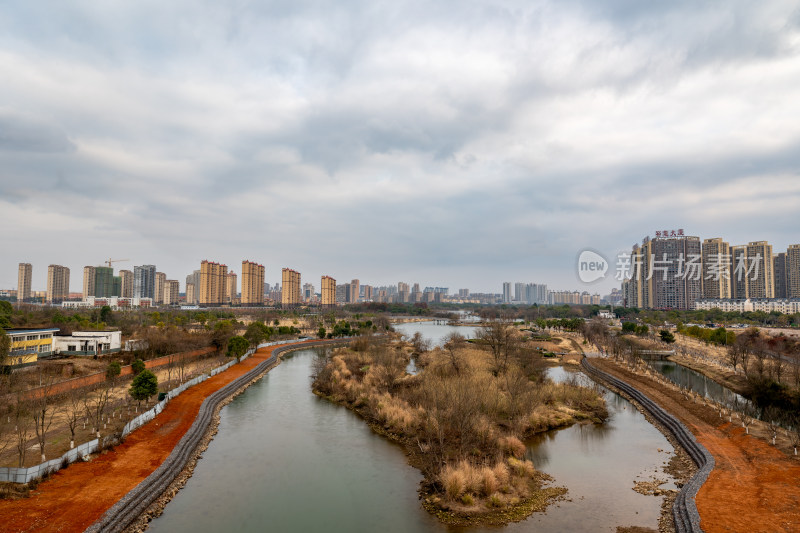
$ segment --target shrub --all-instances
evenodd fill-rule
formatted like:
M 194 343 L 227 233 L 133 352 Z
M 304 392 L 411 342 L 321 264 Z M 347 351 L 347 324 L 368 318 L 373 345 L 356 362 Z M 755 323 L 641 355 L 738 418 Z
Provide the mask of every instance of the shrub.
M 488 503 L 489 507 L 503 507 L 504 505 L 503 501 L 501 497 L 498 493 L 495 492 L 489 496 Z
M 136 375 L 140 374 L 146 368 L 145 364 L 142 360 L 137 358 L 131 365 L 132 371 L 133 374 Z
M 474 500 L 471 494 L 464 494 L 461 499 L 462 503 L 467 506 L 471 506 L 474 505 Z
M 460 470 L 450 465 L 445 466 L 440 475 L 440 480 L 447 496 L 452 500 L 456 500 L 465 492 L 466 482 L 464 474 Z
M 511 455 L 517 458 L 523 457 L 527 449 L 520 439 L 514 436 L 505 436 L 498 439 L 498 444 L 502 451 Z

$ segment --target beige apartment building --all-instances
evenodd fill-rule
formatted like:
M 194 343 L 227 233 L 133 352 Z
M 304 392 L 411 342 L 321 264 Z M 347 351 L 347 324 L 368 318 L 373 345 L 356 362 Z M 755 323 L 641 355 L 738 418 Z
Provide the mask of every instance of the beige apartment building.
M 336 279 L 326 275 L 321 277 L 321 305 L 324 307 L 332 307 L 336 305 Z
M 48 265 L 48 271 L 46 301 L 49 303 L 59 303 L 67 299 L 69 294 L 69 284 L 70 272 L 69 268 L 59 265 Z
M 788 298 L 800 298 L 800 244 L 793 244 L 788 247 L 786 254 L 786 290 Z
M 154 303 L 158 305 L 159 304 L 163 304 L 165 299 L 164 295 L 166 278 L 166 274 L 162 272 L 156 272 L 154 279 Z
M 163 305 L 177 305 L 179 302 L 179 280 L 165 280 L 164 284 L 163 295 Z
M 299 272 L 288 268 L 282 268 L 282 284 L 281 303 L 283 307 L 293 307 L 301 304 L 301 276 Z
M 241 303 L 249 305 L 262 305 L 264 302 L 264 289 L 265 267 L 260 264 L 246 260 L 242 261 L 241 299 Z
M 119 273 L 121 281 L 121 292 L 120 296 L 124 298 L 133 298 L 134 279 L 134 275 L 133 271 L 129 270 L 120 270 Z
M 200 275 L 200 287 L 198 297 L 199 305 L 220 305 L 225 302 L 226 292 L 226 285 L 227 265 L 204 260 L 201 262 Z
M 19 263 L 18 276 L 17 302 L 23 302 L 31 298 L 32 269 L 32 265 L 29 263 Z
M 96 289 L 95 285 L 96 273 L 96 267 L 92 266 L 85 266 L 83 270 L 83 298 L 84 302 L 89 296 L 95 296 Z
M 186 285 L 186 300 L 187 304 L 193 304 L 197 299 L 196 294 L 195 285 L 191 283 Z
M 710 299 L 708 298 L 718 299 L 731 298 L 731 290 L 730 267 L 731 258 L 730 253 L 730 245 L 721 238 L 704 239 L 702 246 L 703 282 L 703 298 Z
M 731 246 L 731 298 L 738 299 L 745 299 L 749 297 L 748 284 L 746 280 L 747 250 L 747 245 L 739 245 L 735 246 Z M 739 272 L 744 264 L 745 272 Z
M 226 280 L 225 299 L 226 303 L 236 303 L 238 296 L 238 275 L 232 271 L 226 274 Z
M 748 243 L 746 247 L 748 269 L 752 268 L 749 274 L 745 275 L 747 286 L 748 297 L 752 299 L 774 298 L 774 283 L 773 260 L 772 246 L 767 241 L 756 241 Z

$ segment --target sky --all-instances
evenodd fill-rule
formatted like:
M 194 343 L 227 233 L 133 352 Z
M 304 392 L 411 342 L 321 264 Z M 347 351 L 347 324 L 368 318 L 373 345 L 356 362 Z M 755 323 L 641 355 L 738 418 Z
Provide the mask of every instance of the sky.
M 288 1 L 11 1 L 0 2 L 0 217 L 0 288 L 16 288 L 18 262 L 33 263 L 33 290 L 45 289 L 48 263 L 71 267 L 71 291 L 81 291 L 82 267 L 117 258 L 116 269 L 151 263 L 180 283 L 204 259 L 223 262 L 238 274 L 243 258 L 265 264 L 267 282 L 279 281 L 282 266 L 296 269 L 318 288 L 321 274 L 376 285 L 405 282 L 500 293 L 503 281 L 547 283 L 551 288 L 607 293 L 616 283 L 612 274 L 590 286 L 578 281 L 575 264 L 579 252 L 588 247 L 610 258 L 656 230 L 680 228 L 701 238 L 722 237 L 734 244 L 767 239 L 777 251 L 800 241 L 800 9 L 796 1 L 738 1 L 530 0 L 405 2 L 292 0 Z

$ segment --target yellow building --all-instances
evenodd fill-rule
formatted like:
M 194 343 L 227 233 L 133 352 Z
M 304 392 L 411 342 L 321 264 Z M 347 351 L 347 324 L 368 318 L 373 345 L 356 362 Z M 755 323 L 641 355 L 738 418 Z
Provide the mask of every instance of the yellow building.
M 179 302 L 179 282 L 176 280 L 166 280 L 164 283 L 164 294 L 163 305 L 177 305 Z
M 198 296 L 199 305 L 220 305 L 225 302 L 227 265 L 225 265 L 205 260 L 201 262 L 200 277 L 200 286 Z
M 154 280 L 154 304 L 164 304 L 164 287 L 166 280 L 166 274 L 162 272 L 156 272 Z
M 262 305 L 264 302 L 264 288 L 265 266 L 244 259 L 242 262 L 241 299 L 241 304 L 252 305 Z
M 231 271 L 226 276 L 226 284 L 225 299 L 226 303 L 236 303 L 238 295 L 238 277 L 235 272 Z
M 121 292 L 120 296 L 124 298 L 133 298 L 134 279 L 134 275 L 133 271 L 129 270 L 120 270 L 119 273 L 121 281 Z M 87 268 L 93 268 L 91 267 L 84 267 Z
M 9 354 L 6 361 L 3 361 L 0 366 L 10 366 L 15 367 L 31 365 L 37 362 L 39 357 L 49 356 L 53 350 L 53 337 L 54 333 L 60 331 L 56 328 L 48 329 L 12 330 L 6 331 L 6 335 L 10 338 L 11 342 Z
M 299 305 L 301 302 L 301 276 L 299 272 L 288 268 L 282 268 L 282 282 L 281 303 L 283 307 L 293 307 Z
M 85 266 L 83 272 L 83 300 L 85 301 L 88 297 L 96 295 L 95 292 L 96 267 L 92 266 Z
M 68 298 L 69 292 L 69 284 L 70 272 L 69 268 L 59 265 L 49 265 L 48 270 L 46 301 L 49 303 L 59 303 Z
M 336 279 L 326 275 L 321 278 L 321 306 L 331 307 L 336 305 Z
M 19 263 L 17 299 L 19 302 L 23 302 L 31 298 L 32 269 L 32 265 L 29 263 Z
M 731 298 L 731 281 L 730 277 L 731 249 L 729 244 L 720 238 L 704 239 L 702 246 L 703 293 L 703 298 L 710 299 L 724 299 Z

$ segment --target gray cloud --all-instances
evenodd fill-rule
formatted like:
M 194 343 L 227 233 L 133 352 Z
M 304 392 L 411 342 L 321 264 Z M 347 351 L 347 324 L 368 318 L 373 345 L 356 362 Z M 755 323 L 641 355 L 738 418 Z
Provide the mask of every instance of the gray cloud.
M 9 74 L 0 89 L 0 207 L 16 224 L 14 235 L 3 236 L 4 249 L 19 250 L 0 262 L 0 287 L 14 287 L 18 260 L 35 262 L 35 287 L 42 287 L 47 263 L 62 263 L 76 269 L 109 256 L 130 257 L 133 264 L 155 263 L 172 278 L 181 279 L 204 258 L 225 261 L 236 270 L 243 257 L 266 263 L 270 281 L 277 281 L 281 266 L 293 266 L 316 284 L 321 273 L 378 284 L 401 280 L 496 291 L 504 280 L 546 281 L 564 289 L 578 286 L 571 270 L 577 249 L 586 245 L 610 254 L 658 227 L 682 227 L 702 237 L 722 235 L 734 242 L 765 238 L 781 248 L 796 241 L 798 146 L 800 16 L 794 2 L 631 2 L 626 0 L 547 2 L 346 2 L 330 5 L 309 0 L 296 2 L 152 2 L 84 7 L 55 2 L 16 4 L 0 13 L 0 69 Z

